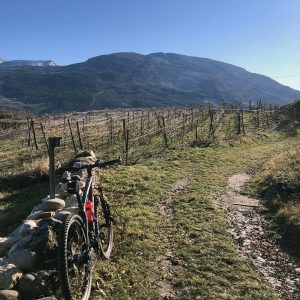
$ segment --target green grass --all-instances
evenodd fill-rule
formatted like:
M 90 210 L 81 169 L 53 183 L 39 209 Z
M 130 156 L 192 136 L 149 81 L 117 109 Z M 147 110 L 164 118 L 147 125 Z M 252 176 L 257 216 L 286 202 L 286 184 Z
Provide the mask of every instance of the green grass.
M 279 134 L 272 133 L 238 139 L 228 142 L 221 141 L 206 148 L 194 148 L 182 147 L 176 150 L 170 150 L 160 156 L 142 161 L 133 166 L 121 166 L 104 171 L 102 175 L 104 189 L 110 200 L 116 221 L 115 230 L 115 244 L 111 261 L 98 260 L 96 264 L 94 282 L 98 288 L 94 289 L 92 299 L 159 299 L 159 293 L 157 285 L 163 274 L 157 258 L 171 248 L 180 262 L 174 270 L 174 284 L 180 291 L 179 299 L 271 299 L 276 298 L 257 272 L 240 255 L 235 244 L 227 230 L 228 222 L 224 211 L 218 204 L 218 198 L 225 192 L 228 177 L 235 173 L 252 169 L 272 155 L 299 147 L 299 138 L 295 137 L 285 138 Z M 47 184 L 41 176 L 29 178 L 28 174 L 40 174 L 37 169 L 32 169 L 27 175 L 17 174 L 13 177 L 2 177 L 0 181 L 0 209 L 1 223 L 0 234 L 6 234 L 23 219 L 47 192 Z M 170 192 L 172 183 L 192 173 L 192 181 L 173 202 L 174 215 L 171 219 L 162 217 L 158 210 L 160 201 Z M 167 234 L 169 239 L 164 239 Z
M 29 176 L 23 175 L 17 175 L 9 177 L 0 177 L 0 218 L 1 222 L 0 233 L 0 237 L 8 234 L 11 232 L 20 224 L 21 220 L 24 220 L 30 212 L 34 206 L 41 202 L 41 200 L 48 192 L 48 182 L 46 181 L 47 177 L 38 177 L 30 178 Z
M 284 149 L 299 146 L 299 140 L 295 138 L 285 140 L 264 135 L 259 138 L 248 138 L 232 143 L 206 148 L 192 148 L 169 151 L 164 157 L 152 159 L 131 167 L 120 167 L 104 173 L 104 188 L 108 190 L 117 221 L 115 245 L 112 261 L 99 261 L 95 272 L 101 292 L 94 291 L 94 299 L 155 299 L 159 298 L 157 284 L 163 274 L 156 259 L 165 253 L 166 249 L 171 248 L 181 262 L 175 270 L 176 285 L 181 292 L 181 299 L 271 299 L 276 298 L 258 274 L 239 254 L 237 248 L 227 230 L 228 224 L 224 211 L 219 207 L 217 199 L 224 193 L 228 177 L 234 173 L 251 169 L 273 153 L 278 153 Z M 192 182 L 174 202 L 174 215 L 172 219 L 162 218 L 157 209 L 158 202 L 171 190 L 172 183 L 188 174 L 193 174 Z M 171 236 L 168 245 L 163 237 L 167 234 Z

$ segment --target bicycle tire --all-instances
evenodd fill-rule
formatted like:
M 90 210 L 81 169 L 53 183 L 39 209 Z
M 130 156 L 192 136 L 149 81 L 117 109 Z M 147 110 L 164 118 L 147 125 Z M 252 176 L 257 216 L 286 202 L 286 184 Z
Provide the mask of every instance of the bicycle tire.
M 63 223 L 58 246 L 58 267 L 60 280 L 64 299 L 71 300 L 88 300 L 91 292 L 92 278 L 92 262 L 88 247 L 87 240 L 82 218 L 78 215 L 69 215 Z
M 98 243 L 99 249 L 98 254 L 102 257 L 106 259 L 110 258 L 113 246 L 113 222 L 112 218 L 110 214 L 110 210 L 108 202 L 106 197 L 104 195 L 101 201 L 100 199 L 101 204 L 97 206 L 97 208 L 95 211 L 95 217 L 97 218 L 98 224 L 98 229 L 99 231 L 97 239 L 98 239 Z

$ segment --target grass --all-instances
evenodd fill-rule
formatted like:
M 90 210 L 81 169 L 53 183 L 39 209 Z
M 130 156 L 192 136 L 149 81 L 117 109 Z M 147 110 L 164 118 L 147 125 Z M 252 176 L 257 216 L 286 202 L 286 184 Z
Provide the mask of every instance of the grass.
M 133 167 L 121 167 L 105 172 L 103 179 L 105 189 L 108 190 L 117 221 L 114 253 L 111 261 L 98 261 L 95 274 L 101 291 L 94 290 L 93 299 L 155 299 L 159 297 L 157 283 L 162 277 L 163 273 L 158 263 L 158 257 L 164 254 L 167 249 L 171 248 L 180 261 L 175 270 L 175 284 L 181 292 L 179 298 L 186 299 L 271 299 L 275 297 L 259 275 L 240 255 L 231 237 L 227 231 L 228 225 L 224 211 L 218 205 L 217 199 L 224 193 L 228 176 L 255 167 L 259 161 L 265 160 L 272 153 L 278 153 L 284 149 L 300 146 L 297 138 L 282 139 L 264 135 L 259 139 L 249 137 L 231 144 L 223 144 L 215 147 L 186 149 L 169 151 L 164 157 L 151 159 Z M 163 197 L 171 190 L 171 184 L 189 174 L 193 174 L 192 182 L 174 202 L 174 215 L 172 219 L 163 218 L 157 210 L 158 205 Z M 165 235 L 171 236 L 166 243 Z
M 47 176 L 40 176 L 40 175 L 31 177 L 26 174 L 20 174 L 8 177 L 0 177 L 0 217 L 1 223 L 0 232 L 0 236 L 8 235 L 11 232 L 20 224 L 21 220 L 25 219 L 35 205 L 41 202 L 41 199 L 48 193 L 48 180 Z M 35 173 L 31 173 L 33 176 Z
M 272 156 L 257 170 L 251 180 L 246 187 L 245 191 L 252 194 L 263 198 L 266 206 L 275 226 L 280 230 L 283 236 L 282 244 L 288 245 L 291 251 L 299 257 L 299 252 L 294 250 L 300 247 L 300 162 L 300 152 L 299 147 L 291 147 L 280 153 Z
M 120 166 L 103 172 L 102 179 L 104 189 L 110 200 L 116 221 L 115 230 L 115 244 L 111 261 L 98 260 L 96 266 L 92 299 L 159 299 L 159 291 L 157 285 L 164 275 L 157 259 L 171 248 L 180 262 L 174 269 L 174 284 L 180 291 L 179 299 L 274 299 L 275 297 L 264 281 L 248 262 L 241 257 L 236 246 L 227 230 L 228 224 L 225 213 L 218 204 L 218 199 L 225 191 L 228 177 L 235 173 L 252 169 L 272 155 L 298 147 L 300 140 L 296 137 L 286 138 L 279 134 L 273 133 L 246 137 L 229 142 L 221 141 L 206 148 L 192 148 L 182 147 L 176 150 L 170 150 L 160 156 L 139 162 L 133 166 Z M 23 173 L 0 178 L 0 209 L 1 223 L 0 234 L 6 234 L 23 219 L 48 191 L 44 176 L 29 178 L 28 174 L 37 174 L 32 170 L 24 177 Z M 161 201 L 171 189 L 172 183 L 192 173 L 192 181 L 173 202 L 173 219 L 163 218 L 158 210 Z M 6 170 L 11 167 L 7 163 Z

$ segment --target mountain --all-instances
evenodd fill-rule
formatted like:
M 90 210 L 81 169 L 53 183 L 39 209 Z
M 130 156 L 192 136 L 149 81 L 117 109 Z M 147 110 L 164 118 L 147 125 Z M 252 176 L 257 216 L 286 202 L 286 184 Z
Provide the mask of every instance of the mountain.
M 51 111 L 86 110 L 105 108 L 128 107 L 145 107 L 169 105 L 183 105 L 208 103 L 217 104 L 223 102 L 242 102 L 246 103 L 250 100 L 255 101 L 259 99 L 266 103 L 282 104 L 295 99 L 300 99 L 300 92 L 283 85 L 265 76 L 248 72 L 244 69 L 230 64 L 205 58 L 201 58 L 169 53 L 156 53 L 145 55 L 134 53 L 114 53 L 116 54 L 103 55 L 92 58 L 84 62 L 65 66 L 42 67 L 22 66 L 8 68 L 0 64 L 0 95 L 7 100 L 16 101 L 30 107 L 40 112 Z
M 51 66 L 56 66 L 56 63 L 51 60 L 16 60 L 6 61 L 0 58 L 0 62 L 2 67 L 4 66 L 9 67 L 30 66 L 38 66 L 42 67 Z

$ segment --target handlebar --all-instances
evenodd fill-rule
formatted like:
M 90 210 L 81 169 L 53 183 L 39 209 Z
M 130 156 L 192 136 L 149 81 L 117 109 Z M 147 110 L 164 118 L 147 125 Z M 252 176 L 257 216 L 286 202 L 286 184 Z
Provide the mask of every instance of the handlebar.
M 74 172 L 85 169 L 87 170 L 91 170 L 94 168 L 104 168 L 114 164 L 121 163 L 121 158 L 107 161 L 96 160 L 94 164 L 85 164 L 81 166 L 76 167 L 76 166 L 69 167 L 65 168 L 60 168 L 56 171 L 59 173 L 61 173 L 65 171 L 69 171 Z

